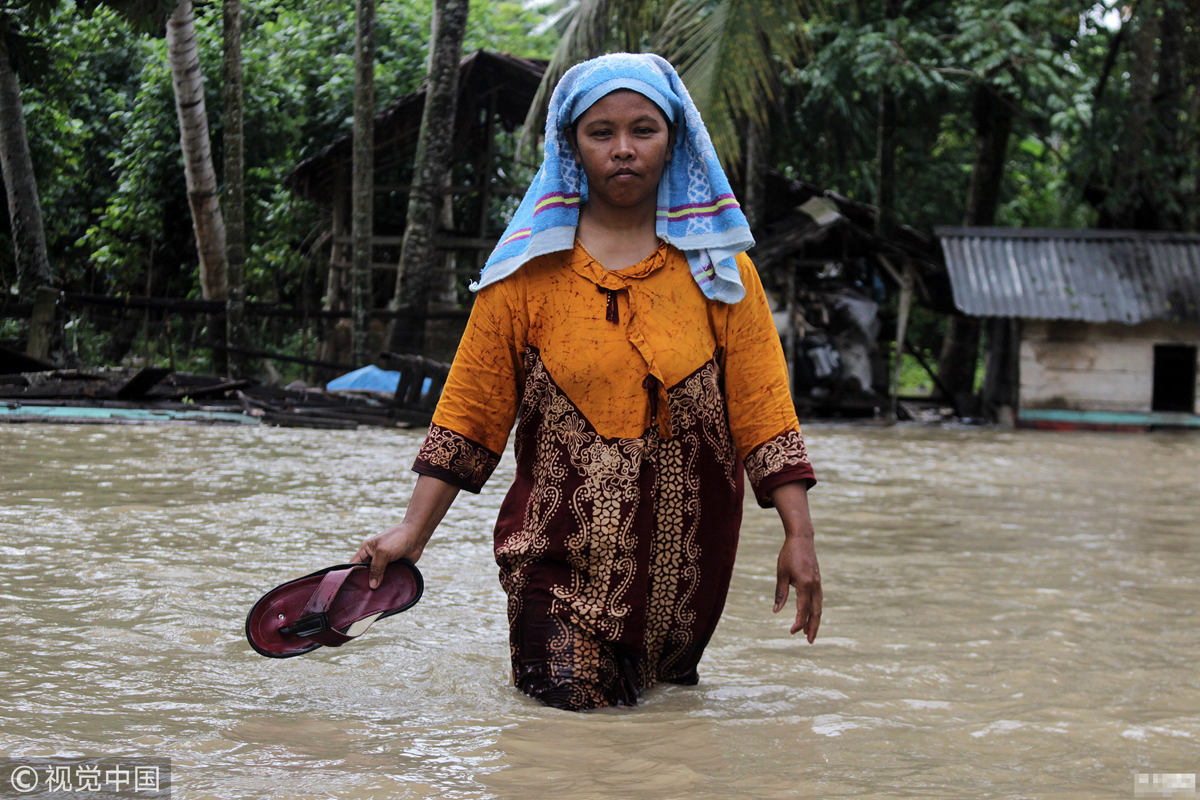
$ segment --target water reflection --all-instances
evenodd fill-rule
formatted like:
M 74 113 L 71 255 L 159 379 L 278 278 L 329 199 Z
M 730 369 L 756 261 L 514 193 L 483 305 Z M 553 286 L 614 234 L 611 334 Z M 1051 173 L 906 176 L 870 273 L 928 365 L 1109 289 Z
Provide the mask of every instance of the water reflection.
M 513 466 L 508 457 L 480 496 L 464 495 L 421 564 L 429 587 L 422 603 L 349 647 L 278 662 L 257 657 L 242 639 L 244 613 L 261 592 L 284 579 L 347 558 L 362 537 L 396 520 L 410 486 L 419 433 L 165 427 L 0 426 L 0 558 L 0 751 L 14 755 L 167 755 L 175 761 L 177 797 L 668 798 L 1131 796 L 1131 771 L 1194 771 L 1200 725 L 1200 687 L 1192 669 L 1200 594 L 1199 440 L 1196 436 L 1011 433 L 964 430 L 812 428 L 807 435 L 823 483 L 812 493 L 828 599 L 821 638 L 812 648 L 788 637 L 785 620 L 769 613 L 779 528 L 772 513 L 750 506 L 726 615 L 701 666 L 701 685 L 653 690 L 640 708 L 575 715 L 543 708 L 509 687 L 504 604 L 489 554 L 491 524 Z

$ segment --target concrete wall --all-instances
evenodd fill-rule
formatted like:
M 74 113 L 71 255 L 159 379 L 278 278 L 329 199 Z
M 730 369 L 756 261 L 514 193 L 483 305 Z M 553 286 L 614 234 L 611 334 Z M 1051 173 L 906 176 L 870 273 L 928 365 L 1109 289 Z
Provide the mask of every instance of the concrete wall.
M 1022 324 L 1022 338 L 1020 348 L 1020 406 L 1031 409 L 1061 409 L 1127 412 L 1150 412 L 1153 386 L 1154 344 L 1179 344 L 1200 345 L 1200 323 L 1151 322 L 1134 325 L 1115 323 L 1098 324 L 1064 321 L 1025 320 Z

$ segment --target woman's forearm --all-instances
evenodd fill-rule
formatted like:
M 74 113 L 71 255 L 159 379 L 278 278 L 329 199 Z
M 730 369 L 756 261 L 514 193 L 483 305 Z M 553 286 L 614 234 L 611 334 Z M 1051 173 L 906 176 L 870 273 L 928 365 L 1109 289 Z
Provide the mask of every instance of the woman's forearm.
M 418 536 L 422 547 L 426 544 L 437 526 L 444 517 L 459 493 L 459 488 L 439 479 L 426 475 L 419 475 L 401 525 L 409 525 Z
M 377 587 L 387 564 L 401 558 L 405 558 L 415 563 L 420 557 L 431 536 L 459 493 L 459 488 L 439 479 L 420 474 L 401 523 L 364 541 L 359 547 L 352 560 L 356 562 L 370 561 L 370 585 L 372 589 Z
M 771 493 L 771 497 L 783 524 L 785 537 L 800 536 L 811 539 L 814 531 L 809 508 L 806 485 L 798 480 L 778 486 Z

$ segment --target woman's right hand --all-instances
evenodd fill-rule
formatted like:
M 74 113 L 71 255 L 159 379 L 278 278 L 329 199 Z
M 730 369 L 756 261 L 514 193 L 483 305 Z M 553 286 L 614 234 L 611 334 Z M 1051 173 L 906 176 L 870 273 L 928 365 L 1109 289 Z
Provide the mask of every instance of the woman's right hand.
M 353 558 L 354 563 L 370 561 L 369 585 L 371 589 L 377 588 L 387 565 L 400 558 L 406 558 L 415 563 L 420 557 L 434 530 L 450 507 L 459 492 L 459 488 L 441 480 L 425 475 L 419 475 L 404 518 L 400 524 L 367 539 L 360 545 Z
M 406 521 L 368 539 L 361 543 L 351 563 L 370 562 L 369 584 L 371 589 L 377 588 L 387 565 L 403 557 L 416 564 L 423 551 L 425 543 L 411 524 Z

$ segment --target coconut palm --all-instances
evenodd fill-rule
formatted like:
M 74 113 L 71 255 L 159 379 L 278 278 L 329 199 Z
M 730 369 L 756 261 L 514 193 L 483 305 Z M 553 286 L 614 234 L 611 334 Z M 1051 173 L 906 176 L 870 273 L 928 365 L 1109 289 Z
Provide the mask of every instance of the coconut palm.
M 657 52 L 675 64 L 707 124 L 716 149 L 725 166 L 738 174 L 747 155 L 742 147 L 764 139 L 771 105 L 780 95 L 782 72 L 798 63 L 805 53 L 806 18 L 820 7 L 812 0 L 570 0 L 561 7 L 558 23 L 564 32 L 526 120 L 525 141 L 540 129 L 551 90 L 565 71 L 575 63 L 614 50 Z M 750 125 L 749 137 L 738 131 Z
M 391 305 L 392 309 L 408 308 L 412 315 L 406 320 L 393 321 L 388 337 L 392 349 L 419 351 L 424 347 L 425 315 L 432 289 L 432 265 L 436 263 L 435 233 L 444 198 L 442 191 L 449 173 L 452 151 L 452 138 L 444 133 L 453 128 L 456 111 L 458 70 L 469 11 L 469 0 L 435 0 L 426 96 L 419 132 L 395 293 Z
M 181 0 L 167 21 L 166 35 L 180 130 L 186 181 L 200 264 L 200 282 L 203 299 L 226 299 L 225 228 L 220 206 L 217 180 L 213 163 L 192 4 L 191 0 Z
M 38 28 L 59 4 L 60 0 L 27 0 L 8 4 L 0 12 L 0 165 L 6 190 L 15 251 L 20 299 L 29 299 L 38 285 L 49 285 L 53 277 L 48 260 L 43 223 L 26 131 L 17 62 L 21 60 L 27 68 L 34 59 L 28 58 L 39 46 Z M 102 5 L 114 10 L 138 29 L 149 30 L 160 27 L 170 9 L 165 4 L 171 0 L 77 0 L 76 7 L 82 13 L 89 14 Z
M 12 57 L 26 46 L 19 16 L 11 10 L 0 11 L 0 165 L 6 190 L 17 269 L 19 298 L 28 302 L 39 285 L 50 285 L 52 277 L 48 258 L 40 206 L 24 119 L 19 78 Z

